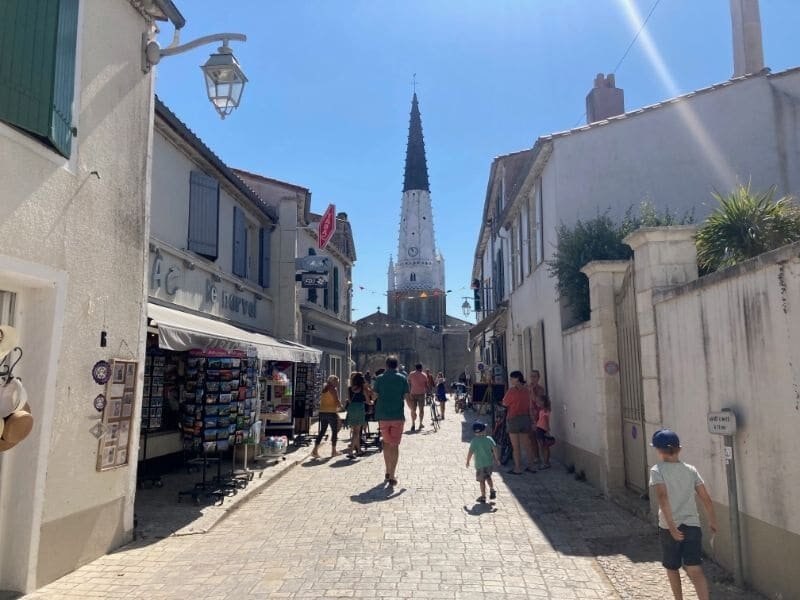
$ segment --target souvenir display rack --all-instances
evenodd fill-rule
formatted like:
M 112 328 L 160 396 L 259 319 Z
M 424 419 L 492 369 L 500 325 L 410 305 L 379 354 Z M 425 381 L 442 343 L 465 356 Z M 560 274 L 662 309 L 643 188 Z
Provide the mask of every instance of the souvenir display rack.
M 203 495 L 220 502 L 228 495 L 235 494 L 241 483 L 234 475 L 234 468 L 229 475 L 222 477 L 221 466 L 222 454 L 230 449 L 232 445 L 242 443 L 253 422 L 252 399 L 252 386 L 247 386 L 255 377 L 255 359 L 249 359 L 242 353 L 229 352 L 225 354 L 191 351 L 187 360 L 185 385 L 182 392 L 181 413 L 181 428 L 185 450 L 190 457 L 187 463 L 198 465 L 202 473 L 201 480 L 192 489 L 179 492 L 179 500 L 184 496 L 191 496 L 196 503 Z M 216 463 L 216 476 L 209 478 L 208 468 Z
M 157 487 L 161 487 L 163 483 L 160 476 L 147 474 L 147 459 L 148 439 L 151 431 L 160 428 L 163 411 L 163 401 L 164 375 L 167 357 L 165 353 L 148 350 L 145 360 L 145 365 L 141 422 L 142 450 L 142 460 L 137 472 L 137 485 L 141 487 L 146 481 Z
M 294 390 L 293 383 L 294 367 L 293 363 L 278 363 L 271 361 L 264 361 L 262 365 L 261 374 L 259 378 L 259 415 L 264 423 L 264 432 L 270 432 L 281 431 L 293 436 L 294 432 L 293 410 L 294 406 L 293 400 Z
M 293 442 L 297 446 L 310 444 L 310 423 L 314 407 L 314 400 L 318 393 L 316 386 L 316 364 L 297 364 L 295 368 L 295 380 L 293 409 L 293 416 L 295 421 L 294 438 Z

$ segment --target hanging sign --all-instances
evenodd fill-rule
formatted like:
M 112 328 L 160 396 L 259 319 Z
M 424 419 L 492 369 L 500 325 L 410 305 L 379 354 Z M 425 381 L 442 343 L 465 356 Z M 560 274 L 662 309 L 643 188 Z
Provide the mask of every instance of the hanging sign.
M 329 270 L 330 259 L 324 256 L 312 255 L 295 258 L 295 272 L 327 274 Z
M 303 274 L 301 277 L 301 287 L 307 289 L 323 289 L 328 287 L 328 279 L 327 275 L 311 274 Z
M 336 231 L 335 204 L 329 204 L 318 225 L 318 245 L 319 249 L 324 249 L 330 241 Z

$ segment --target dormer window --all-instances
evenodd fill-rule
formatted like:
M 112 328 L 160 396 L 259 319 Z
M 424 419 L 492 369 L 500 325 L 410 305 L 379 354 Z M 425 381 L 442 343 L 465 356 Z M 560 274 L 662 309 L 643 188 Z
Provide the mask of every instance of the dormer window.
M 410 280 L 411 282 L 415 282 L 416 280 L 416 275 L 415 273 L 411 273 L 410 276 Z

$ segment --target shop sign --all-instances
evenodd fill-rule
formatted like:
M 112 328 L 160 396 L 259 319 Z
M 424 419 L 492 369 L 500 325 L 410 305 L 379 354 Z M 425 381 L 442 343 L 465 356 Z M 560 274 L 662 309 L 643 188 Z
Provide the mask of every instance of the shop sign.
M 295 258 L 295 272 L 327 274 L 329 271 L 330 258 L 316 255 L 310 255 L 301 257 Z
M 178 267 L 172 266 L 168 269 L 166 275 L 162 275 L 163 258 L 159 252 L 154 258 L 151 273 L 151 289 L 154 291 L 160 288 L 163 284 L 165 292 L 171 296 L 175 295 L 179 288 L 179 280 L 181 272 Z
M 735 434 L 737 430 L 737 426 L 735 413 L 729 410 L 725 410 L 718 412 L 710 412 L 707 416 L 708 431 L 712 434 L 729 436 Z
M 326 275 L 310 274 L 303 274 L 301 277 L 301 282 L 302 288 L 307 289 L 313 288 L 316 289 L 322 289 L 328 287 L 328 278 Z
M 219 304 L 220 308 L 227 311 L 243 315 L 255 319 L 256 317 L 256 304 L 255 300 L 249 300 L 241 296 L 235 294 L 229 293 L 224 290 L 220 293 L 215 283 L 210 279 L 206 279 L 206 301 L 214 305 Z

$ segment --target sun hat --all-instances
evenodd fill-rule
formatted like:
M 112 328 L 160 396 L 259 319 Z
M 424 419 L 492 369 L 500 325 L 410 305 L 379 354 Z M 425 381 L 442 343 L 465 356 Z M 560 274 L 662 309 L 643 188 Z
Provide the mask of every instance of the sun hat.
M 25 439 L 30 433 L 34 424 L 34 420 L 30 412 L 30 407 L 26 404 L 24 408 L 13 413 L 5 418 L 2 433 L 0 436 L 0 452 L 8 450 L 12 448 Z
M 7 325 L 0 325 L 0 361 L 18 344 L 18 335 L 16 329 Z
M 480 421 L 477 421 L 473 422 L 472 427 L 473 432 L 481 432 L 485 430 L 486 428 L 486 424 Z
M 673 431 L 669 429 L 661 429 L 653 434 L 651 446 L 658 449 L 663 449 L 680 448 L 680 441 L 678 435 Z
M 3 419 L 12 413 L 22 408 L 27 402 L 27 393 L 20 379 L 13 377 L 3 383 L 0 379 L 0 419 Z

